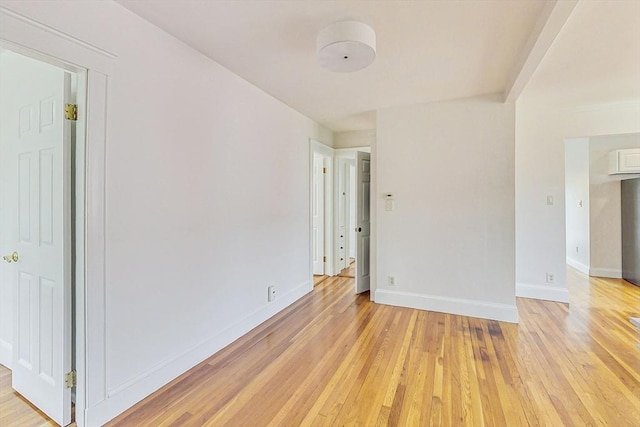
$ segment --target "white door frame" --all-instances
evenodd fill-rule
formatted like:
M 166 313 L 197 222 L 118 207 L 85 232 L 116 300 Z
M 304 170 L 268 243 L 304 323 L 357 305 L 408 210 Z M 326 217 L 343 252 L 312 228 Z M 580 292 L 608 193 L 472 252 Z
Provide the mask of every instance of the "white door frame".
M 324 275 L 326 271 L 326 262 L 325 243 L 325 227 L 324 216 L 325 218 L 324 205 L 325 193 L 324 188 L 325 166 L 326 160 L 324 156 L 313 153 L 312 176 L 312 188 L 311 192 L 312 202 L 311 206 L 312 212 L 312 242 L 313 275 Z
M 334 234 L 334 207 L 333 203 L 334 195 L 333 187 L 334 177 L 334 150 L 318 141 L 310 138 L 309 171 L 309 251 L 309 276 L 313 281 L 313 256 L 312 252 L 313 238 L 312 198 L 313 192 L 313 170 L 314 154 L 320 155 L 325 159 L 324 163 L 328 170 L 324 177 L 324 252 L 327 257 L 323 274 L 332 276 L 336 274 L 334 269 L 335 267 Z
M 105 332 L 105 255 L 105 154 L 107 98 L 107 76 L 112 75 L 116 56 L 102 49 L 10 10 L 0 5 L 0 43 L 13 51 L 76 73 L 78 80 L 78 120 L 76 124 L 76 139 L 75 222 L 76 238 L 75 245 L 76 333 L 75 348 L 77 377 L 75 418 L 78 426 L 83 427 L 88 424 L 103 424 L 106 420 L 101 419 L 99 413 L 92 416 L 90 408 L 106 399 Z

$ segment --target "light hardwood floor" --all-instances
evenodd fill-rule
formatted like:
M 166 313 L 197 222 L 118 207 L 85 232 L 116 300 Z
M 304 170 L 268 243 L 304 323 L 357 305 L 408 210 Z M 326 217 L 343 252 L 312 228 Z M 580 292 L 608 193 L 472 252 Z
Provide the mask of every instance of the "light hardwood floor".
M 350 258 L 350 262 L 348 266 L 339 273 L 338 276 L 345 277 L 355 278 L 355 272 L 356 274 L 355 267 L 355 260 L 352 258 Z
M 13 426 L 18 427 L 33 427 L 56 426 L 57 424 L 50 420 L 41 412 L 27 401 L 14 392 L 11 387 L 11 371 L 2 365 L 0 365 L 0 426 L 5 427 Z
M 627 318 L 640 315 L 640 289 L 621 280 L 589 278 L 569 269 L 570 305 L 519 298 L 520 325 L 372 304 L 367 295 L 353 296 L 353 279 L 337 277 L 323 281 L 306 297 L 177 379 L 114 420 L 110 426 L 286 426 L 313 425 L 413 426 L 426 425 L 546 426 L 581 425 L 638 426 L 640 422 L 640 350 L 636 348 L 640 335 Z
M 331 276 L 325 275 L 315 275 L 313 276 L 314 286 L 316 286 L 323 281 L 329 278 Z

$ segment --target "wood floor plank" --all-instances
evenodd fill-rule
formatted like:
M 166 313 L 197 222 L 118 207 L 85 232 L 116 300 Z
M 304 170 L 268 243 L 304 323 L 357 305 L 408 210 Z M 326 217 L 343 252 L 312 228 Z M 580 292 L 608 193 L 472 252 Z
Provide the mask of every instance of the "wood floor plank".
M 0 365 L 0 426 L 5 427 L 23 427 L 21 426 L 35 427 L 56 426 L 56 424 L 11 388 L 11 371 L 2 365 Z

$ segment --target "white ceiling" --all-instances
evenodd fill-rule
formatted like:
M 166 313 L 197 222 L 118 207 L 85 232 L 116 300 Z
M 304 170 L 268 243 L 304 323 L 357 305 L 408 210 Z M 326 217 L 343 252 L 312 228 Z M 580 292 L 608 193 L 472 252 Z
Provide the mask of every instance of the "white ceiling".
M 640 0 L 622 1 L 605 1 L 581 0 L 576 7 L 522 94 L 523 99 L 564 107 L 582 106 L 596 104 L 640 101 Z
M 460 98 L 505 91 L 513 77 L 514 70 L 547 0 L 417 1 L 321 1 L 317 0 L 279 1 L 257 0 L 232 1 L 228 0 L 116 0 L 122 5 L 170 33 L 295 109 L 337 132 L 375 128 L 375 110 L 380 108 Z M 377 57 L 369 68 L 353 73 L 334 73 L 318 67 L 316 56 L 316 37 L 319 30 L 330 24 L 342 20 L 359 20 L 373 27 L 377 34 Z M 567 62 L 582 52 L 571 48 L 555 49 L 553 58 L 543 60 L 535 75 L 537 84 L 542 90 L 559 86 L 554 76 L 558 67 L 563 74 Z M 574 21 L 593 21 L 607 28 L 581 34 L 576 41 L 582 47 L 602 35 L 615 36 L 619 21 L 602 23 L 597 16 L 605 6 L 590 7 L 579 4 L 573 13 L 582 15 Z M 625 20 L 631 6 L 624 11 L 604 14 L 607 19 Z M 625 26 L 626 36 L 633 35 L 639 24 L 635 20 Z M 637 0 L 608 3 L 640 4 Z M 632 68 L 625 79 L 634 77 Z

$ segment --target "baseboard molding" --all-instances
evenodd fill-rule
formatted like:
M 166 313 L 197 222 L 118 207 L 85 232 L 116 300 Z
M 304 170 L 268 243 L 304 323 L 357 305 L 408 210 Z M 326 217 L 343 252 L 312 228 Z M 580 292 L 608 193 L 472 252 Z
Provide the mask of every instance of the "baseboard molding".
M 516 283 L 516 297 L 537 299 L 565 303 L 569 303 L 569 293 L 567 287 L 538 285 L 521 283 Z
M 123 384 L 108 390 L 106 399 L 98 404 L 87 409 L 86 414 L 87 426 L 96 426 L 104 424 L 182 374 L 233 342 L 254 328 L 270 318 L 313 290 L 313 281 L 306 281 L 285 295 L 279 295 L 276 304 L 270 303 L 262 307 L 241 321 L 209 338 L 204 342 L 174 358 L 161 363 L 153 367 L 144 373 Z
M 620 269 L 598 268 L 592 268 L 590 269 L 589 270 L 589 275 L 591 276 L 611 278 L 622 278 L 622 270 Z
M 427 295 L 415 293 L 396 291 L 392 291 L 385 289 L 376 290 L 375 297 L 375 303 L 405 307 L 438 312 L 507 322 L 514 323 L 518 323 L 518 313 L 516 305 L 511 305 L 445 297 Z
M 589 267 L 586 265 L 580 262 L 569 257 L 566 258 L 566 263 L 570 266 L 583 273 L 589 275 Z
M 0 339 L 0 363 L 9 369 L 12 369 L 12 345 L 4 340 Z

